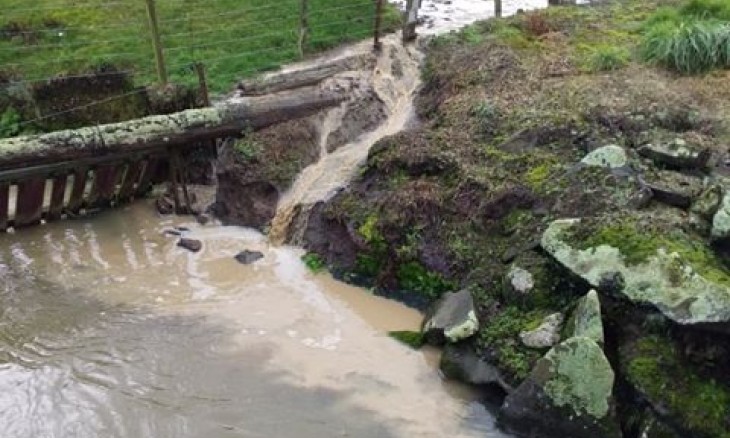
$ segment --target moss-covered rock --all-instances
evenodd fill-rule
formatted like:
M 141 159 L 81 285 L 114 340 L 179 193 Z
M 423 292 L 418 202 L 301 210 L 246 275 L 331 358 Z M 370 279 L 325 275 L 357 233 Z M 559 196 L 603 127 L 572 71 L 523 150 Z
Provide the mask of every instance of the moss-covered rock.
M 581 337 L 587 337 L 594 340 L 598 344 L 603 346 L 605 338 L 601 314 L 601 307 L 598 294 L 595 290 L 591 290 L 582 298 L 578 302 L 572 316 L 570 323 L 572 330 L 572 336 Z
M 574 337 L 552 348 L 536 365 L 527 380 L 506 398 L 500 412 L 500 421 L 511 430 L 526 436 L 591 438 L 598 437 L 621 437 L 613 406 L 614 373 L 602 350 L 594 340 L 584 337 Z
M 425 337 L 428 342 L 436 344 L 441 344 L 445 341 L 453 343 L 464 340 L 474 335 L 479 330 L 479 322 L 477 318 L 473 297 L 469 290 L 462 291 L 446 294 L 435 304 L 431 312 L 424 320 L 423 331 Z
M 680 243 L 649 234 L 641 235 L 630 227 L 622 228 L 627 234 L 614 236 L 614 232 L 608 228 L 596 230 L 588 240 L 582 242 L 570 233 L 580 224 L 580 220 L 559 220 L 552 223 L 542 236 L 542 247 L 567 268 L 584 279 L 593 287 L 607 289 L 620 293 L 635 303 L 647 303 L 653 305 L 669 318 L 680 324 L 714 324 L 719 329 L 726 329 L 730 318 L 730 278 L 721 266 L 698 265 L 695 252 L 683 251 Z M 587 235 L 591 235 L 591 230 L 583 230 Z
M 730 388 L 726 381 L 718 381 L 701 373 L 699 369 L 687 360 L 677 346 L 670 339 L 654 335 L 639 338 L 625 344 L 620 350 L 620 360 L 622 372 L 628 381 L 650 404 L 661 420 L 679 430 L 679 436 L 730 438 Z

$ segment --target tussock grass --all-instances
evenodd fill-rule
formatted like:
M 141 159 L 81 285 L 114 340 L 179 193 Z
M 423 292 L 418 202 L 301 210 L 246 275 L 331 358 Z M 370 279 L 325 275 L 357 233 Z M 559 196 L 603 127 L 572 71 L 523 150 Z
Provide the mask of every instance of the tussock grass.
M 644 38 L 642 44 L 642 54 L 645 60 L 661 65 L 683 74 L 698 74 L 718 68 L 730 68 L 730 2 L 723 0 L 693 0 L 679 8 L 662 8 L 647 20 L 644 29 Z

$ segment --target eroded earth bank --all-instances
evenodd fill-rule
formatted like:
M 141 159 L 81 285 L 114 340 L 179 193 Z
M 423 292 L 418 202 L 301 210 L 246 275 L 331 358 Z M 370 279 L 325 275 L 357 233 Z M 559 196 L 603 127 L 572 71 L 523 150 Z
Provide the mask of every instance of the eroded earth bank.
M 730 437 L 730 246 L 730 183 L 727 166 L 730 89 L 727 69 L 688 77 L 642 61 L 633 53 L 644 32 L 642 25 L 657 10 L 658 2 L 623 1 L 592 7 L 559 7 L 481 23 L 427 42 L 423 61 L 415 48 L 388 43 L 378 59 L 339 54 L 362 64 L 356 69 L 344 69 L 321 86 L 352 87 L 353 99 L 327 113 L 256 132 L 224 148 L 219 169 L 218 215 L 226 222 L 268 230 L 272 238 L 305 247 L 310 268 L 325 266 L 339 277 L 428 310 L 422 332 L 395 335 L 417 346 L 425 342 L 443 346 L 442 373 L 504 396 L 498 416 L 503 427 L 521 436 L 590 437 Z M 412 106 L 408 97 L 418 88 Z

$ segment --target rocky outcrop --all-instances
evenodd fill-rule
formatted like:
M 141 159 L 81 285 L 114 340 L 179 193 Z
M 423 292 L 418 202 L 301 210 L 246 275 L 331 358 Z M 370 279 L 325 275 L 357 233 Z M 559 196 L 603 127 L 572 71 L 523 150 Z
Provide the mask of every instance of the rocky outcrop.
M 610 364 L 599 345 L 592 339 L 585 337 L 573 337 L 554 347 L 539 361 L 528 378 L 513 392 L 506 397 L 499 414 L 500 422 L 510 430 L 524 436 L 587 438 L 603 437 L 608 438 L 619 438 L 621 434 L 614 412 L 613 391 L 615 376 Z
M 467 289 L 462 291 L 445 294 L 434 306 L 425 319 L 422 330 L 427 341 L 433 344 L 438 345 L 448 342 L 454 343 L 471 337 L 478 331 L 479 325 L 472 295 Z
M 730 320 L 730 287 L 700 274 L 688 256 L 683 256 L 658 239 L 655 248 L 649 236 L 624 236 L 625 246 L 624 251 L 607 243 L 581 248 L 579 242 L 570 242 L 570 233 L 580 224 L 580 220 L 559 220 L 552 223 L 545 232 L 542 239 L 542 247 L 565 267 L 588 282 L 593 287 L 618 293 L 637 304 L 651 304 L 676 323 L 688 325 L 701 324 L 713 326 L 719 329 L 727 329 L 727 324 Z M 639 237 L 642 248 L 631 247 L 631 242 Z M 639 255 L 628 253 L 631 249 L 641 251 Z

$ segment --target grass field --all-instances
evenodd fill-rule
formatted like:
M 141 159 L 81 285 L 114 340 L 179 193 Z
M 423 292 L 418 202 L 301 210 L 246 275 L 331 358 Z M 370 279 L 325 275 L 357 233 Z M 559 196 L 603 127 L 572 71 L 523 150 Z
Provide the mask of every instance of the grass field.
M 156 81 L 155 66 L 145 0 L 4 0 L 0 17 L 0 81 L 39 81 L 61 74 L 82 74 L 106 65 L 135 72 L 135 81 L 141 85 Z M 199 60 L 205 64 L 211 89 L 215 92 L 227 91 L 237 79 L 299 58 L 298 44 L 300 0 L 156 0 L 158 17 L 169 75 L 173 82 L 193 83 L 197 80 L 191 70 L 191 64 Z M 309 0 L 309 23 L 311 31 L 306 51 L 311 53 L 349 41 L 366 38 L 372 34 L 375 2 L 371 0 Z M 392 27 L 399 19 L 395 9 L 388 7 L 385 16 L 385 25 Z

